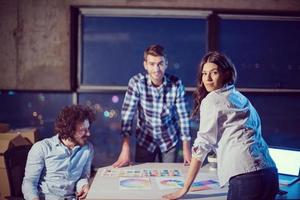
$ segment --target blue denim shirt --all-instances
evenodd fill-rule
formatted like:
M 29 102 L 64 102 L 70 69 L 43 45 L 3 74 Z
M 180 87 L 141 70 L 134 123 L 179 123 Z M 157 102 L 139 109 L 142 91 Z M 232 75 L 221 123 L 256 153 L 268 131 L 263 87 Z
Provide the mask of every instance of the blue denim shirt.
M 25 200 L 32 200 L 33 198 L 48 199 L 67 199 L 75 196 L 75 190 L 79 191 L 86 183 L 87 185 L 90 174 L 91 165 L 93 157 L 93 146 L 89 143 L 81 147 L 76 145 L 72 150 L 68 149 L 59 139 L 57 134 L 53 137 L 45 139 L 34 144 L 31 149 L 28 155 L 25 171 L 25 176 L 23 180 L 22 189 Z
M 192 150 L 192 156 L 203 162 L 208 153 L 212 150 L 216 152 L 217 156 L 218 173 L 219 181 L 221 186 L 225 185 L 228 181 L 233 176 L 276 166 L 270 155 L 268 149 L 268 147 L 262 136 L 261 129 L 261 123 L 259 115 L 248 99 L 235 89 L 236 88 L 232 85 L 211 92 L 202 100 L 200 108 L 200 125 L 196 140 L 194 142 Z

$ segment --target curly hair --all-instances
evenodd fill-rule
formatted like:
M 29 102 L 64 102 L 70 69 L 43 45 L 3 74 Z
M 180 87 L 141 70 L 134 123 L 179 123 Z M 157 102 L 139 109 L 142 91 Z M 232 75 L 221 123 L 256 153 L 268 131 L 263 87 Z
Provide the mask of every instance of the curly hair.
M 193 116 L 194 118 L 199 111 L 201 102 L 205 98 L 208 93 L 204 86 L 203 82 L 202 81 L 202 72 L 204 64 L 209 63 L 213 63 L 217 65 L 219 70 L 223 73 L 227 75 L 225 79 L 223 84 L 225 85 L 226 84 L 231 85 L 235 84 L 237 78 L 237 74 L 236 69 L 234 65 L 228 57 L 221 53 L 216 51 L 211 51 L 206 54 L 202 59 L 199 66 L 199 69 L 197 77 L 197 84 L 196 89 L 193 94 L 194 100 L 194 106 L 192 114 L 192 118 Z
M 83 122 L 87 119 L 91 125 L 94 120 L 95 122 L 95 113 L 90 107 L 86 107 L 81 105 L 70 105 L 72 106 L 68 106 L 64 107 L 58 115 L 56 119 L 54 127 L 55 133 L 57 133 L 58 134 L 60 139 L 66 139 L 73 138 L 74 135 L 76 130 L 76 124 L 79 122 Z

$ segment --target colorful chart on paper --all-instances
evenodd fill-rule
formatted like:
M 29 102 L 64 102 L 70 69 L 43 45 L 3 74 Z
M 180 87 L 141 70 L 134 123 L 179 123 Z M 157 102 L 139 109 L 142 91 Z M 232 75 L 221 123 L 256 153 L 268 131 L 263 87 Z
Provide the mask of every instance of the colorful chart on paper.
M 111 169 L 107 168 L 103 170 L 101 175 L 104 177 L 178 177 L 182 176 L 182 172 L 180 170 L 176 169 L 140 169 L 142 170 L 136 169 Z
M 141 170 L 127 169 L 126 170 L 124 169 L 120 170 L 122 169 L 104 169 L 102 172 L 102 176 L 105 177 L 142 177 L 143 175 Z
M 219 183 L 217 181 L 213 180 L 203 180 L 201 181 L 194 181 L 194 182 L 191 187 L 190 190 L 191 191 L 200 191 L 204 190 L 217 189 L 219 188 Z
M 184 184 L 184 182 L 183 178 L 177 177 L 166 178 L 164 177 L 157 177 L 156 180 L 157 183 L 159 188 L 162 190 L 167 189 L 171 189 L 182 188 Z M 219 185 L 217 181 L 211 180 L 195 180 L 191 187 L 191 191 L 199 191 L 204 190 L 215 189 L 219 188 Z
M 183 178 L 178 177 L 174 178 L 176 177 L 168 178 L 162 177 L 158 177 L 157 176 L 156 181 L 157 182 L 159 189 L 165 190 L 163 189 L 171 189 L 182 188 L 184 183 L 184 182 Z
M 143 176 L 148 177 L 178 177 L 182 176 L 182 174 L 181 170 L 175 169 L 143 169 L 142 171 Z
M 119 177 L 119 189 L 122 190 L 150 190 L 151 188 L 151 186 L 149 178 L 125 178 L 121 177 L 120 179 Z

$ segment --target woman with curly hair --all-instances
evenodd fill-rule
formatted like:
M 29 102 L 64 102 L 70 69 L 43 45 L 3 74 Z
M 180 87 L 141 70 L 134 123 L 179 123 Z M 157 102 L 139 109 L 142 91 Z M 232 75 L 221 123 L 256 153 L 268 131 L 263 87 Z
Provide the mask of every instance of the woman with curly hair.
M 28 155 L 25 171 L 25 176 L 23 180 L 22 189 L 25 200 L 42 199 L 85 199 L 86 196 L 89 189 L 88 180 L 90 176 L 91 166 L 93 155 L 93 145 L 87 141 L 90 134 L 89 129 L 90 125 L 95 119 L 95 114 L 91 108 L 78 105 L 65 106 L 58 116 L 55 122 L 55 131 L 56 135 L 38 142 L 33 145 Z
M 192 159 L 185 183 L 183 188 L 171 194 L 165 195 L 164 198 L 169 199 L 177 199 L 185 195 L 188 191 L 208 153 L 213 150 L 217 155 L 218 175 L 220 187 L 229 183 L 229 189 L 227 199 L 232 200 L 241 200 L 245 199 L 250 200 L 270 200 L 275 198 L 278 190 L 278 176 L 276 167 L 268 151 L 268 147 L 262 136 L 261 129 L 261 122 L 258 113 L 247 98 L 235 89 L 236 70 L 232 62 L 224 55 L 218 52 L 209 52 L 203 58 L 199 67 L 198 81 L 195 93 L 195 98 L 194 114 L 200 113 L 200 126 L 192 150 Z

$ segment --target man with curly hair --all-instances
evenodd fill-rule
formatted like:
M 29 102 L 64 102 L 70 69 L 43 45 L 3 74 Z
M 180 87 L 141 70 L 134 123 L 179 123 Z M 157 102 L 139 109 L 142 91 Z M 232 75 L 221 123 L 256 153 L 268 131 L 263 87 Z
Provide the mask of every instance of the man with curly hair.
M 94 152 L 92 144 L 87 140 L 90 135 L 89 129 L 90 125 L 95 119 L 95 114 L 91 108 L 78 105 L 65 106 L 58 116 L 55 122 L 55 136 L 41 140 L 33 145 L 28 155 L 22 187 L 25 200 L 39 200 L 44 199 L 55 200 L 62 199 L 66 200 L 73 199 L 85 199 L 89 189 L 88 179 L 90 178 L 91 166 Z

